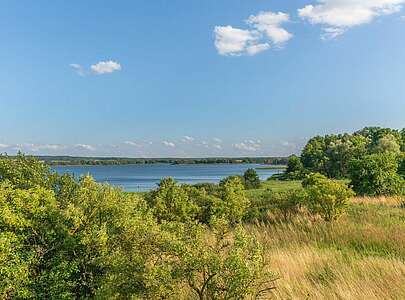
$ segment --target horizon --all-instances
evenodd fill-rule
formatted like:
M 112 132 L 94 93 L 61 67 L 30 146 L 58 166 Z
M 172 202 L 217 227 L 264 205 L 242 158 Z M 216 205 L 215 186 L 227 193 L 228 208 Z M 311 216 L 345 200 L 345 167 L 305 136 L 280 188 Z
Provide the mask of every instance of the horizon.
M 377 126 L 401 129 L 405 127 L 405 86 L 402 81 L 405 76 L 405 39 L 405 0 L 350 1 L 332 0 L 260 1 L 206 1 L 199 3 L 177 0 L 169 3 L 162 0 L 98 4 L 95 0 L 78 3 L 58 3 L 43 0 L 29 3 L 5 1 L 0 4 L 3 67 L 0 76 L 2 90 L 0 104 L 0 152 L 13 155 L 20 151 L 30 155 L 55 156 L 153 158 L 195 158 L 284 157 L 299 153 L 309 138 L 316 135 L 350 133 L 365 127 Z

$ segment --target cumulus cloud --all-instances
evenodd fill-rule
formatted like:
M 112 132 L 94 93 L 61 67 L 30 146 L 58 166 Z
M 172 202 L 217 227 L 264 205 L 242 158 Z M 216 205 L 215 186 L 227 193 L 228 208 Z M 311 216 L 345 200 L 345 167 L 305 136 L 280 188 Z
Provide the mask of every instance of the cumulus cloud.
M 230 55 L 237 56 L 242 54 L 247 53 L 247 49 L 255 45 L 255 42 L 259 37 L 257 32 L 248 30 L 239 29 L 228 25 L 229 26 L 216 26 L 214 30 L 215 34 L 215 45 L 220 55 Z
M 282 24 L 289 21 L 289 15 L 281 12 L 275 13 L 269 11 L 267 12 L 261 12 L 257 15 L 252 15 L 244 22 L 250 27 L 247 29 L 241 29 L 230 26 L 216 26 L 214 30 L 215 38 L 215 47 L 220 55 L 236 56 L 245 55 L 255 55 L 266 50 L 270 49 L 272 45 L 276 46 L 280 46 L 289 40 L 293 36 L 289 32 L 282 28 Z
M 91 151 L 95 151 L 97 149 L 94 146 L 86 144 L 76 144 L 75 147 L 76 148 L 83 150 Z
M 135 142 L 131 141 L 125 141 L 124 144 L 131 146 L 138 147 L 136 146 L 140 146 Z
M 233 144 L 232 147 L 239 150 L 251 152 L 255 152 L 259 150 L 261 147 L 261 143 L 258 139 L 258 141 L 248 140 L 246 140 L 240 143 Z
M 172 148 L 176 146 L 173 142 L 165 141 L 161 142 L 164 143 L 162 144 L 168 147 L 172 147 Z
M 6 144 L 1 144 L 0 142 L 0 149 L 7 148 L 10 146 Z
M 101 61 L 95 64 L 90 67 L 93 72 L 97 74 L 103 74 L 112 73 L 112 72 L 121 70 L 121 65 L 117 62 L 110 60 L 108 61 Z
M 283 44 L 292 38 L 292 34 L 288 32 L 288 31 L 281 27 L 282 24 L 289 21 L 289 15 L 281 12 L 275 13 L 269 11 L 267 12 L 261 12 L 257 15 L 251 15 L 246 22 L 250 25 L 255 28 L 259 31 L 264 33 L 271 41 L 274 45 L 279 46 Z
M 379 16 L 392 14 L 400 11 L 405 0 L 318 0 L 318 3 L 314 5 L 308 5 L 298 10 L 298 13 L 301 18 L 308 21 L 312 24 L 317 24 L 322 26 L 323 34 L 320 36 L 324 39 L 334 38 L 344 33 L 344 32 L 352 27 L 368 23 L 372 21 Z
M 183 142 L 187 143 L 188 142 L 189 143 L 194 141 L 195 139 L 193 137 L 189 136 L 184 136 L 182 140 Z

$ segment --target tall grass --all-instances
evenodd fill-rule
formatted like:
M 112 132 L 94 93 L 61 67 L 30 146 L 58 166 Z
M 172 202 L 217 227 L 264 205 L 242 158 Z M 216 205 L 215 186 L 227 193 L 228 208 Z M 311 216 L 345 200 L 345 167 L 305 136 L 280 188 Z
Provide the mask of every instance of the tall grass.
M 290 220 L 263 224 L 249 225 L 248 230 L 254 233 L 265 245 L 269 269 L 278 274 L 279 278 L 276 283 L 276 289 L 272 295 L 272 299 L 405 299 L 405 210 L 399 206 L 401 199 L 387 198 L 355 198 L 344 216 L 334 223 L 329 223 L 314 219 L 301 214 Z

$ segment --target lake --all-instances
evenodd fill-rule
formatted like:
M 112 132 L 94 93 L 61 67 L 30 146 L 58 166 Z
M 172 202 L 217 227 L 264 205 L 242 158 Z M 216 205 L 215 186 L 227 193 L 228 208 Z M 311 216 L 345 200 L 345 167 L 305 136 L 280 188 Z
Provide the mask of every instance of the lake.
M 67 173 L 73 174 L 76 177 L 89 174 L 98 182 L 105 183 L 121 187 L 126 191 L 138 191 L 136 192 L 147 191 L 156 188 L 156 184 L 164 177 L 172 177 L 180 183 L 185 183 L 192 184 L 205 182 L 210 183 L 217 183 L 222 179 L 231 175 L 241 175 L 249 168 L 256 168 L 262 166 L 257 164 L 181 164 L 177 165 L 165 164 L 139 164 L 137 165 L 118 165 L 96 166 L 53 166 L 52 169 L 60 174 Z M 274 174 L 282 172 L 284 170 L 264 169 L 257 169 L 257 173 L 262 181 Z

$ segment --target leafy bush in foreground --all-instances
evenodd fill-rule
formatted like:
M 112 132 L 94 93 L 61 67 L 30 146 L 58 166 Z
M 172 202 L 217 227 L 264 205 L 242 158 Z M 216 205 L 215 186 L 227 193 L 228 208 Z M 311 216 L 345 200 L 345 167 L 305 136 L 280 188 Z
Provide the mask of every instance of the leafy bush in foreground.
M 195 218 L 198 208 L 190 197 L 185 189 L 178 185 L 176 181 L 172 178 L 165 178 L 160 181 L 157 189 L 151 192 L 147 197 L 148 203 L 150 207 L 159 221 L 165 220 L 166 221 L 187 221 Z
M 314 173 L 307 176 L 307 178 L 302 182 L 305 193 L 305 198 L 304 202 L 309 211 L 313 214 L 319 214 L 324 220 L 329 221 L 335 220 L 344 212 L 348 205 L 350 198 L 354 196 L 354 192 L 344 184 L 327 178 L 320 174 Z
M 243 186 L 239 179 L 227 180 L 219 189 L 218 197 L 189 186 L 180 187 L 172 180 L 163 180 L 158 190 L 152 193 L 157 209 L 151 209 L 143 198 L 110 186 L 97 184 L 91 177 L 84 177 L 77 181 L 69 175 L 58 177 L 34 159 L 21 156 L 16 160 L 0 159 L 1 170 L 0 187 L 0 299 L 188 299 L 197 297 L 201 299 L 241 299 L 268 291 L 272 286 L 262 284 L 267 281 L 261 246 L 240 228 L 235 230 L 234 225 L 239 222 L 248 204 L 244 195 Z M 204 213 L 211 226 L 195 222 Z M 232 226 L 227 225 L 227 218 Z

